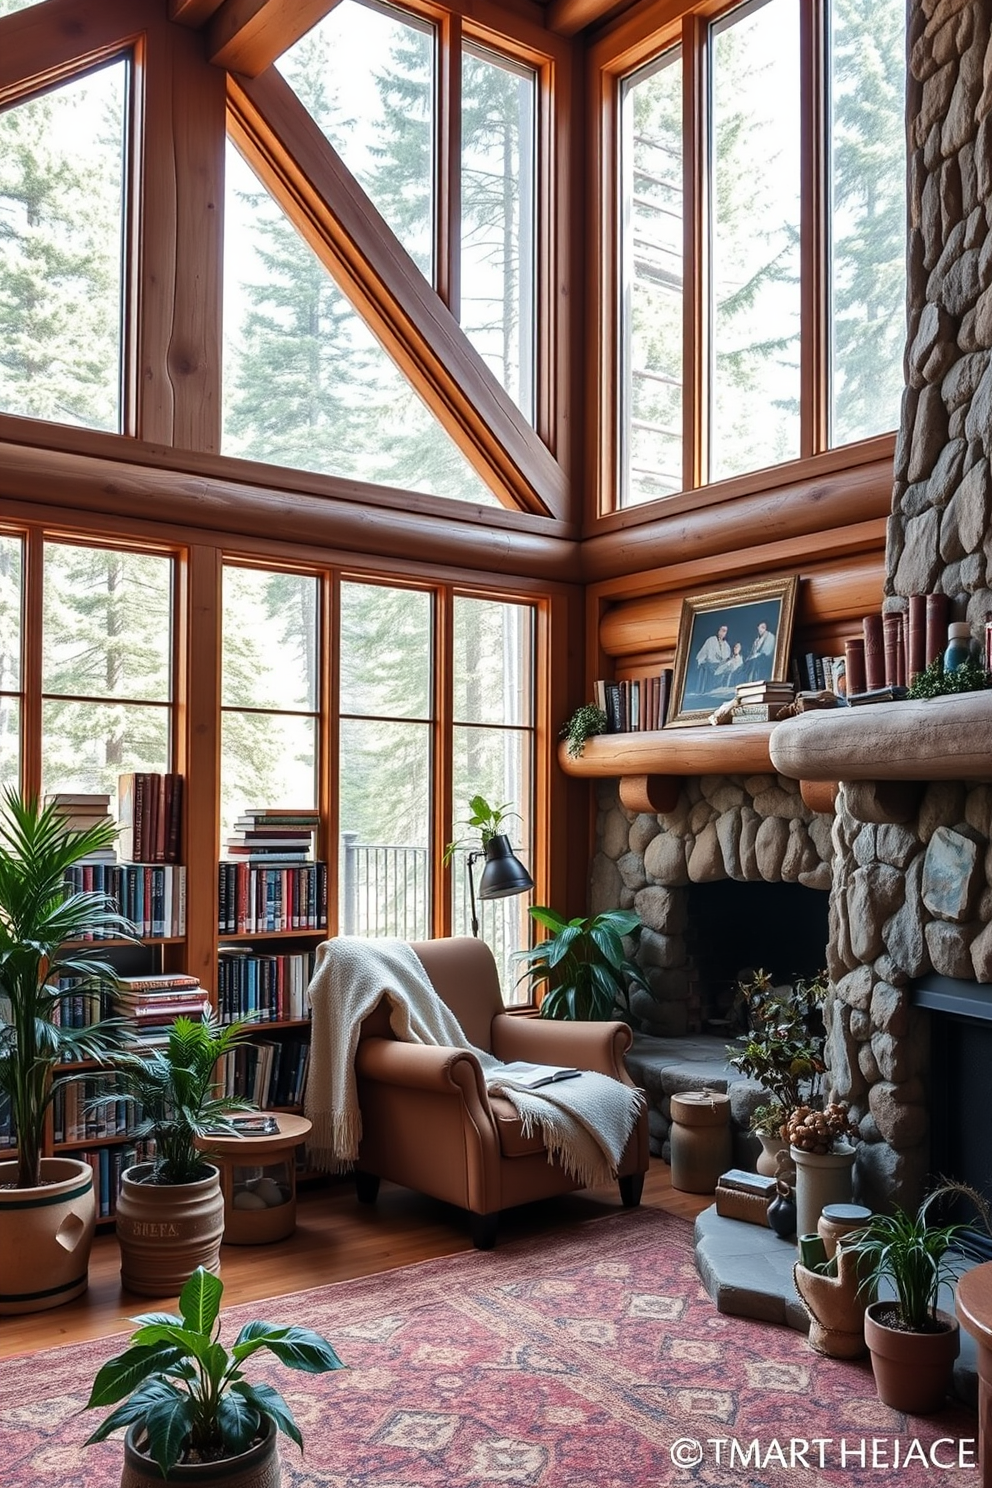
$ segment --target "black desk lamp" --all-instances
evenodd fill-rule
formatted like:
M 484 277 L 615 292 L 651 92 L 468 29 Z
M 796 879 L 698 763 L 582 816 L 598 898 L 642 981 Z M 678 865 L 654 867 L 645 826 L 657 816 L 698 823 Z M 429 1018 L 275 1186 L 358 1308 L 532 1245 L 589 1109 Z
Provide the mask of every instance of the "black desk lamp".
M 483 900 L 495 899 L 515 895 L 534 888 L 533 880 L 524 866 L 515 855 L 505 834 L 496 834 L 489 840 L 484 850 L 472 850 L 467 855 L 466 860 L 470 894 L 472 935 L 478 938 L 479 926 L 473 868 L 480 857 L 486 860 L 479 886 L 478 897 Z

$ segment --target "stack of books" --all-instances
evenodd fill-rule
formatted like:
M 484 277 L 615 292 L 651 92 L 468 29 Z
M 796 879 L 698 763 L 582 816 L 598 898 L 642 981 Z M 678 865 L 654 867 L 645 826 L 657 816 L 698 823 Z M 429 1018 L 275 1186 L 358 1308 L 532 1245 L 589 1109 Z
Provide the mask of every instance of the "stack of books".
M 730 1169 L 719 1177 L 715 1193 L 717 1214 L 722 1217 L 736 1219 L 767 1226 L 767 1209 L 776 1192 L 776 1179 L 740 1169 Z
M 45 795 L 45 806 L 52 805 L 56 807 L 65 827 L 74 831 L 86 831 L 102 823 L 113 823 L 110 808 L 110 795 L 101 793 L 69 793 L 58 792 Z M 112 846 L 105 849 L 95 851 L 76 861 L 91 863 L 104 862 L 115 863 L 117 859 L 116 849 Z
M 119 850 L 123 860 L 139 864 L 179 863 L 180 857 L 183 776 L 173 773 L 133 772 L 118 777 L 118 792 Z
M 195 976 L 184 973 L 165 973 L 142 976 L 122 976 L 118 978 L 115 996 L 115 1011 L 128 1020 L 130 1033 L 134 1041 L 146 1047 L 166 1044 L 170 1027 L 179 1016 L 201 1021 L 208 1004 L 204 990 Z
M 773 721 L 794 701 L 795 689 L 793 682 L 754 681 L 738 684 L 735 689 L 736 701 L 733 714 L 733 721 Z
M 595 702 L 607 716 L 607 733 L 652 731 L 663 727 L 666 719 L 672 672 L 665 670 L 657 674 L 617 681 L 600 679 L 594 683 Z
M 313 861 L 314 840 L 319 824 L 319 814 L 315 808 L 248 808 L 235 822 L 233 832 L 226 845 L 228 855 L 256 866 L 275 866 Z

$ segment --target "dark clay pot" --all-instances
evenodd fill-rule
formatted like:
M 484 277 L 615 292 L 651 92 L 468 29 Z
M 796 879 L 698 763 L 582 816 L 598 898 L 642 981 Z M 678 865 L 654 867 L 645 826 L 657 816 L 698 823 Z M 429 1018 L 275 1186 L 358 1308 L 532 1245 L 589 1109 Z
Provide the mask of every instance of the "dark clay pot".
M 144 1438 L 141 1427 L 133 1424 L 126 1433 L 121 1488 L 162 1488 L 163 1484 L 183 1485 L 187 1488 L 280 1488 L 281 1481 L 277 1431 L 271 1420 L 266 1420 L 263 1439 L 245 1453 L 218 1462 L 175 1466 L 167 1478 L 163 1478 L 157 1464 L 141 1449 Z

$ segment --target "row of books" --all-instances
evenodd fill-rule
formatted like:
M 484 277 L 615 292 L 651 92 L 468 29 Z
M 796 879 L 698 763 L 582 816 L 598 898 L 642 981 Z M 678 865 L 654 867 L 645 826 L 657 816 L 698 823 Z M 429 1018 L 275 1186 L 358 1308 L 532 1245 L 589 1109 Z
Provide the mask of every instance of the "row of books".
M 107 1146 L 92 1150 L 75 1151 L 74 1156 L 88 1164 L 93 1172 L 96 1213 L 98 1218 L 110 1218 L 115 1214 L 120 1190 L 122 1173 L 135 1164 L 147 1161 L 154 1155 L 154 1142 L 149 1141 Z
M 219 867 L 219 903 L 218 930 L 220 934 L 279 932 L 300 929 L 325 929 L 327 922 L 327 864 L 322 862 L 266 868 L 243 862 L 222 862 Z
M 81 862 L 66 870 L 65 880 L 73 890 L 104 894 L 131 923 L 140 937 L 146 939 L 182 937 L 186 930 L 186 867 L 181 865 L 150 866 L 137 864 L 115 864 L 99 862 Z M 112 939 L 119 933 L 109 926 L 105 932 L 93 931 L 86 939 Z
M 207 994 L 195 976 L 185 973 L 163 973 L 144 976 L 120 976 L 114 1001 L 116 1013 L 127 1019 L 130 1033 L 135 1044 L 143 1050 L 165 1045 L 169 1032 L 176 1018 L 185 1017 L 193 1021 L 201 1021 L 209 1005 Z
M 248 1018 L 260 1021 L 302 1020 L 309 1016 L 310 1009 L 307 992 L 316 961 L 316 951 L 275 955 L 256 954 L 249 948 L 220 947 L 218 962 L 217 1010 L 222 1023 Z
M 118 818 L 119 832 L 118 851 L 122 859 L 137 863 L 178 863 L 181 858 L 181 835 L 183 776 L 175 773 L 133 772 L 118 776 Z
M 289 863 L 312 861 L 314 842 L 319 825 L 319 814 L 314 808 L 249 808 L 235 822 L 233 832 L 226 845 L 227 854 L 251 863 Z
M 665 670 L 656 675 L 641 678 L 618 680 L 597 680 L 594 685 L 594 699 L 607 717 L 607 733 L 648 731 L 662 728 L 666 720 L 672 672 Z
M 242 1045 L 226 1054 L 217 1066 L 218 1080 L 224 1094 L 253 1102 L 261 1108 L 268 1109 L 302 1105 L 310 1053 L 309 1040 L 286 1039 L 282 1040 L 260 1040 Z
M 840 698 L 847 694 L 846 657 L 808 652 L 799 657 L 794 657 L 790 663 L 790 676 L 797 690 L 830 691 Z
M 105 1075 L 73 1080 L 56 1086 L 52 1100 L 53 1140 L 57 1144 L 126 1136 L 141 1118 L 141 1109 L 134 1102 L 110 1093 L 110 1077 Z
M 944 594 L 909 595 L 906 610 L 865 616 L 862 621 L 862 636 L 850 638 L 845 644 L 849 694 L 877 691 L 882 688 L 906 686 L 935 659 L 943 654 L 947 645 L 950 599 Z

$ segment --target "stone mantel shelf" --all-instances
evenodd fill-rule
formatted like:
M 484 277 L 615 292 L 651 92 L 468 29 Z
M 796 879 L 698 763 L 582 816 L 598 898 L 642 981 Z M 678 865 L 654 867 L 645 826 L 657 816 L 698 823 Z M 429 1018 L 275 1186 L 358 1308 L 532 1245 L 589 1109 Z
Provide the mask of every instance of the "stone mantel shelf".
M 769 745 L 771 764 L 781 775 L 805 781 L 911 781 L 992 779 L 992 690 L 920 700 L 910 700 L 807 713 L 775 725 Z
M 777 773 L 800 781 L 807 804 L 817 810 L 830 810 L 827 794 L 816 795 L 818 782 L 831 789 L 836 781 L 918 781 L 960 779 L 992 779 L 992 694 L 992 690 L 917 701 L 908 700 L 832 710 L 815 710 L 777 724 L 704 725 L 635 733 L 603 735 L 587 740 L 581 755 L 572 759 L 564 742 L 559 746 L 559 761 L 566 774 L 589 778 L 619 778 L 622 804 L 635 811 L 662 812 L 673 810 L 682 778 L 700 775 Z M 880 819 L 901 819 L 901 814 L 890 796 Z

